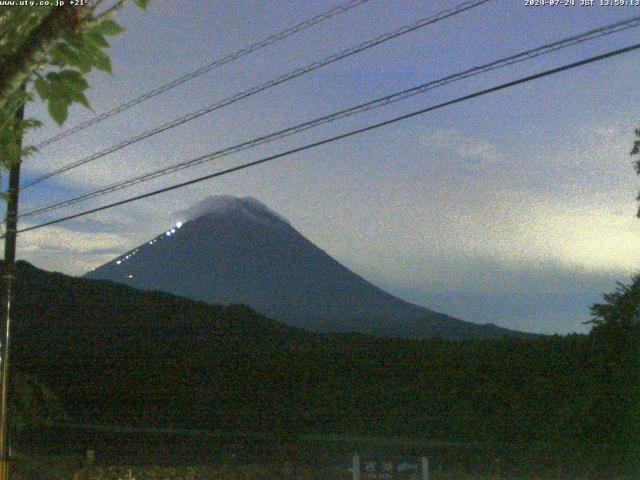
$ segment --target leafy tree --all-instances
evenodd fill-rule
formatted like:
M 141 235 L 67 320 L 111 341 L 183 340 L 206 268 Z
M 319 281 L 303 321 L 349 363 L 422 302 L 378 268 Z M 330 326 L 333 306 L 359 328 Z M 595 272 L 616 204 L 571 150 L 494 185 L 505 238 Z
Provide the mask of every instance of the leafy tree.
M 47 6 L 0 6 L 0 163 L 6 168 L 32 151 L 21 147 L 21 137 L 25 130 L 39 125 L 40 121 L 33 119 L 18 120 L 15 113 L 27 102 L 34 99 L 36 93 L 48 106 L 49 115 L 60 125 L 67 119 L 69 106 L 76 102 L 90 107 L 85 92 L 89 86 L 84 76 L 93 69 L 111 72 L 110 60 L 105 52 L 109 45 L 106 37 L 124 31 L 112 18 L 129 0 L 118 0 L 107 5 L 105 0 L 85 1 L 83 6 L 73 6 L 68 0 L 65 5 L 55 6 L 53 1 Z M 146 8 L 149 0 L 134 0 L 139 7 Z
M 630 285 L 618 284 L 618 288 L 612 293 L 604 295 L 604 303 L 596 304 L 591 307 L 593 318 L 591 323 L 595 325 L 590 334 L 593 348 L 590 360 L 595 367 L 591 382 L 592 390 L 591 394 L 594 405 L 592 423 L 599 427 L 599 435 L 623 447 L 624 462 L 636 462 L 640 454 L 640 275 L 635 275 Z
M 640 156 L 640 128 L 636 128 L 634 134 L 635 132 L 636 139 L 633 144 L 633 147 L 630 153 L 632 157 L 633 156 Z M 636 173 L 640 176 L 640 158 L 634 162 Z M 640 219 L 640 206 L 636 214 Z M 640 203 L 640 192 L 636 198 Z
M 599 326 L 612 325 L 630 328 L 636 328 L 640 327 L 640 274 L 633 277 L 631 285 L 625 285 L 618 282 L 618 287 L 615 292 L 604 295 L 604 303 L 600 304 L 595 304 L 591 307 L 592 319 L 589 323 Z
M 111 73 L 111 63 L 106 51 L 109 45 L 106 37 L 118 34 L 124 30 L 113 20 L 113 16 L 127 4 L 128 0 L 80 0 L 81 6 L 77 6 L 68 0 L 57 5 L 53 0 L 46 5 L 31 6 L 23 5 L 0 5 L 0 168 L 10 168 L 31 152 L 34 148 L 22 146 L 22 137 L 26 130 L 40 125 L 40 121 L 17 114 L 22 107 L 37 96 L 47 104 L 50 116 L 60 125 L 67 119 L 69 106 L 75 102 L 90 107 L 85 91 L 90 87 L 85 77 L 93 68 Z M 64 417 L 60 404 L 50 391 L 31 376 L 16 375 L 10 409 L 12 413 L 10 417 L 11 427 L 16 428 L 56 421 Z M 145 8 L 150 0 L 133 0 L 139 7 Z

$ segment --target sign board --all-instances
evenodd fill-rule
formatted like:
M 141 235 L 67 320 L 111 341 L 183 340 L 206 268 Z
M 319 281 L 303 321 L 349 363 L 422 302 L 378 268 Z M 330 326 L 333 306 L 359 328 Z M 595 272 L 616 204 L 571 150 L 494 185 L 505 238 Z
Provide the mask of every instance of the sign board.
M 375 459 L 363 458 L 361 461 L 358 455 L 354 455 L 354 480 L 428 480 L 428 460 L 424 457 L 413 462 L 409 461 L 395 461 L 391 459 Z
M 388 460 L 379 461 L 367 460 L 362 461 L 361 474 L 361 480 L 394 480 L 395 467 L 392 461 Z

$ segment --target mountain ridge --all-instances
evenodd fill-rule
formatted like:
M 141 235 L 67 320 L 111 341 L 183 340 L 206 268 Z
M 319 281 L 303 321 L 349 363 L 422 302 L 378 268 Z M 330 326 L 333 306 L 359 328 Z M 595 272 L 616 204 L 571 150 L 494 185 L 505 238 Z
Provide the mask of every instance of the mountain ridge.
M 287 220 L 252 197 L 213 196 L 182 212 L 176 225 L 126 253 L 86 274 L 85 278 L 113 280 L 139 289 L 165 291 L 196 300 L 217 304 L 245 304 L 263 314 L 294 326 L 317 332 L 355 332 L 383 336 L 411 338 L 429 338 L 435 336 L 454 339 L 492 338 L 504 335 L 517 336 L 526 334 L 488 324 L 482 325 L 467 322 L 405 301 L 386 292 L 344 266 L 297 231 Z

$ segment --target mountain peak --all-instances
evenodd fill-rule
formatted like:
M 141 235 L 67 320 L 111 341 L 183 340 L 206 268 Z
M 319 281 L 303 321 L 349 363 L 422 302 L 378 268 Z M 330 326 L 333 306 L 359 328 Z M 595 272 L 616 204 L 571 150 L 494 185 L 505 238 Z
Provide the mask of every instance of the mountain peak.
M 187 221 L 196 220 L 202 217 L 209 216 L 219 217 L 238 216 L 253 222 L 273 224 L 282 223 L 290 224 L 287 219 L 272 210 L 255 198 L 250 196 L 242 197 L 237 197 L 230 195 L 211 195 L 187 209 L 177 212 L 177 215 L 181 222 L 186 223 Z
M 348 269 L 305 238 L 282 217 L 252 197 L 239 198 L 227 195 L 216 195 L 207 198 L 180 214 L 181 221 L 173 228 L 88 273 L 87 278 L 111 280 L 146 290 L 159 290 L 210 303 L 247 305 L 268 316 L 292 325 L 316 331 L 333 332 L 337 331 L 358 332 L 382 336 L 395 336 L 415 338 L 427 338 L 437 335 L 447 338 L 473 338 L 496 337 L 517 333 L 494 327 L 478 325 L 456 319 L 404 301 L 382 290 Z

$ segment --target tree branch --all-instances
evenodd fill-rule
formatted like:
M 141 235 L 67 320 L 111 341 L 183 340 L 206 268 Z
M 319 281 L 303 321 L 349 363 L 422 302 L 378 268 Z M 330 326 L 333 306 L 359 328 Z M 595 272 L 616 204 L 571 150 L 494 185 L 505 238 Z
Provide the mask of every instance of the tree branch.
M 46 54 L 56 39 L 68 29 L 75 29 L 74 8 L 65 7 L 52 9 L 49 13 L 31 33 L 18 49 L 6 58 L 4 65 L 0 65 L 0 110 L 4 107 L 13 94 L 27 79 L 31 71 Z
M 118 0 L 115 4 L 104 12 L 97 16 L 86 20 L 83 23 L 83 28 L 89 29 L 96 25 L 105 20 L 110 19 L 127 4 L 129 0 Z

